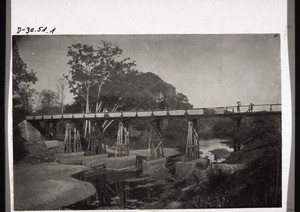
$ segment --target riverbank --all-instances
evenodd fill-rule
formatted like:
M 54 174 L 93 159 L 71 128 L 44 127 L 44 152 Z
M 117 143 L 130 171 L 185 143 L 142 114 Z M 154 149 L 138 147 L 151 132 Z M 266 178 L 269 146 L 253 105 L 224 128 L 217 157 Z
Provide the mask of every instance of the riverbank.
M 228 208 L 261 207 L 281 207 L 281 194 L 282 190 L 281 181 L 281 144 L 270 143 L 269 145 L 265 145 L 255 149 L 249 150 L 243 150 L 236 152 L 232 152 L 224 162 L 220 163 L 211 164 L 206 170 L 202 170 L 196 167 L 195 170 L 181 176 L 177 176 L 175 181 L 169 185 L 158 199 L 158 201 L 147 205 L 143 208 L 152 209 L 159 209 L 163 208 L 168 209 L 208 208 Z M 218 150 L 219 153 L 224 151 Z
M 14 165 L 14 210 L 43 210 L 56 209 L 83 200 L 97 192 L 91 183 L 75 179 L 70 175 L 89 169 L 88 167 L 80 165 L 64 165 L 56 163 L 40 164 L 35 165 L 23 162 Z

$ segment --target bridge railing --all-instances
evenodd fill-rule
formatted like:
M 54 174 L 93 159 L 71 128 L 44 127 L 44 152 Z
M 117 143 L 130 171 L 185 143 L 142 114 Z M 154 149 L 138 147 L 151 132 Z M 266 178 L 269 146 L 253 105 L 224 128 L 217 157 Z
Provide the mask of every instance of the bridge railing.
M 281 104 L 253 104 L 252 107 L 252 111 L 251 109 L 251 105 L 244 105 L 240 106 L 240 111 L 241 113 L 254 112 L 272 112 L 281 111 Z M 237 106 L 233 109 L 235 109 L 235 112 L 237 112 Z

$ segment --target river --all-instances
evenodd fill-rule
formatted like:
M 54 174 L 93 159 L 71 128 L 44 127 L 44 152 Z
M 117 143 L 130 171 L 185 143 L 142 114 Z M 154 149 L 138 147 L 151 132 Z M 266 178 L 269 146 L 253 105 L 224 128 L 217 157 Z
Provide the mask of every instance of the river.
M 206 140 L 200 140 L 200 151 L 202 152 L 201 157 L 207 157 L 212 162 L 221 162 L 225 160 L 224 158 L 215 158 L 214 154 L 210 151 L 217 150 L 218 150 L 222 149 L 226 151 L 231 152 L 233 151 L 232 144 L 230 140 L 220 139 L 210 139 Z
M 165 169 L 157 173 L 154 177 L 150 175 L 140 176 L 140 171 L 137 169 L 119 172 L 121 171 L 106 170 L 105 168 L 98 167 L 93 169 L 81 172 L 73 175 L 76 179 L 87 181 L 93 184 L 97 191 L 96 196 L 91 198 L 88 200 L 81 201 L 75 204 L 67 206 L 67 208 L 76 209 L 102 209 L 109 208 L 107 209 L 122 208 L 130 208 L 126 201 L 136 201 L 138 205 L 133 207 L 140 207 L 139 204 L 149 203 L 153 200 L 157 201 L 160 195 L 163 191 L 163 187 L 167 185 L 169 180 L 166 176 L 171 174 Z M 219 139 L 200 140 L 200 151 L 202 152 L 201 157 L 205 157 L 209 158 L 211 162 L 220 162 L 224 160 L 224 158 L 216 158 L 212 151 L 218 150 L 218 155 L 227 155 L 234 150 L 232 149 L 230 140 Z M 171 157 L 179 154 L 179 152 L 172 148 L 166 148 L 166 155 Z M 117 197 L 122 200 L 122 204 L 115 206 L 112 205 L 113 199 Z M 147 151 L 137 150 L 135 152 L 145 156 L 146 152 Z M 163 184 L 155 184 L 159 182 Z

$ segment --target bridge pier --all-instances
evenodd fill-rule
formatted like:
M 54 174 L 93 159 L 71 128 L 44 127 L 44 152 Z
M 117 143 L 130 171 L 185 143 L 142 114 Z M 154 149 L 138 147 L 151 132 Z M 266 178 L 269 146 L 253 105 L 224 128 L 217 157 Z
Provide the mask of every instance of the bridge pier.
M 118 129 L 117 140 L 117 146 L 115 154 L 115 157 L 128 156 L 129 156 L 129 133 L 126 126 L 125 125 L 121 120 L 119 123 Z
M 104 143 L 102 142 L 101 141 L 100 136 L 96 131 L 95 123 L 94 121 L 90 121 L 89 124 L 90 125 L 88 129 L 88 141 L 87 154 L 89 155 L 93 155 L 106 154 L 106 147 Z M 98 133 L 100 133 L 99 131 Z
M 132 155 L 129 154 L 129 132 L 126 126 L 122 120 L 119 123 L 118 129 L 117 140 L 117 144 L 114 157 L 106 158 L 106 168 L 109 169 L 118 170 L 127 169 L 131 167 L 135 167 L 136 163 L 136 156 Z
M 75 124 L 67 123 L 66 127 L 64 143 L 65 143 L 65 153 L 80 152 L 82 152 L 81 147 L 81 141 L 80 137 L 79 130 L 77 130 L 77 128 Z
M 161 119 L 157 119 L 151 122 L 152 126 L 150 133 L 150 136 L 148 144 L 148 149 L 147 160 L 143 160 L 142 166 L 143 174 L 147 174 L 165 167 L 166 162 L 166 158 L 164 156 L 163 144 L 164 140 L 162 133 L 161 126 Z
M 199 166 L 203 169 L 207 167 L 209 163 L 209 160 L 205 158 L 201 158 L 200 155 L 200 143 L 198 138 L 197 127 L 197 119 L 192 119 L 188 121 L 188 131 L 186 147 L 185 161 L 180 161 L 175 163 L 175 173 L 178 174 L 182 173 L 186 173 L 193 169 L 197 166 Z
M 197 126 L 197 119 L 193 119 L 188 121 L 188 131 L 186 147 L 185 162 L 198 159 L 200 158 L 200 144 L 198 139 Z
M 150 150 L 150 154 L 147 155 L 147 160 L 151 159 L 164 157 L 163 142 L 164 140 L 162 134 L 161 125 L 161 120 L 156 120 L 151 122 L 152 126 L 150 133 L 150 136 L 148 144 L 148 150 Z
M 233 127 L 233 145 L 234 151 L 236 151 L 240 150 L 240 131 L 241 121 L 242 117 L 234 117 L 233 119 L 232 117 Z
M 87 155 L 83 157 L 82 161 L 82 165 L 87 165 L 85 166 L 93 167 L 98 166 L 105 163 L 105 161 L 108 156 L 108 154 L 106 154 L 106 147 L 105 143 L 101 142 L 100 136 L 101 135 L 97 134 L 96 128 L 96 124 L 95 121 L 89 121 L 88 123 L 89 125 L 88 130 L 88 145 L 87 152 L 86 150 Z
M 56 157 L 60 163 L 65 164 L 82 164 L 83 156 L 84 158 L 84 153 L 81 148 L 81 141 L 79 131 L 74 123 L 67 123 L 66 126 L 64 142 L 64 153 L 60 154 L 56 154 Z

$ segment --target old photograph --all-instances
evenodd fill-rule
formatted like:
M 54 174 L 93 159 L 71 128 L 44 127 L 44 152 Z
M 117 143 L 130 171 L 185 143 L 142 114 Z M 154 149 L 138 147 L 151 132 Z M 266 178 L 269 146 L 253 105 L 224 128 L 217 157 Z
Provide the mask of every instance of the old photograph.
M 217 208 L 282 208 L 282 112 L 281 57 L 280 34 L 148 34 L 132 35 L 12 35 L 12 72 L 13 194 L 15 210 L 95 210 L 124 209 L 194 209 Z

